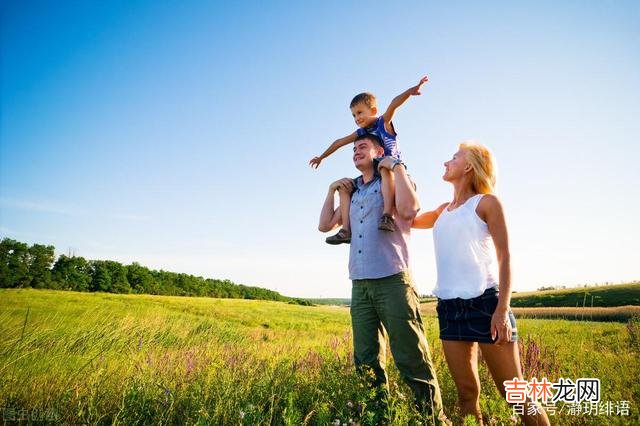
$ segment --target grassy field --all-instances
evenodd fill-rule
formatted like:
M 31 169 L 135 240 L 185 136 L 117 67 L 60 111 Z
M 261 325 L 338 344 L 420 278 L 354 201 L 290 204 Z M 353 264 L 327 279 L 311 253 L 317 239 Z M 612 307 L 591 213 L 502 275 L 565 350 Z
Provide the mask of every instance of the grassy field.
M 640 318 L 640 306 L 621 306 L 617 307 L 556 307 L 534 307 L 530 308 L 526 307 L 516 307 L 511 309 L 517 317 L 525 319 L 558 319 L 574 321 L 597 321 L 612 322 L 612 321 L 625 323 L 636 318 Z M 437 302 L 434 301 L 421 304 L 421 311 L 428 315 L 436 315 L 436 308 Z
M 410 390 L 399 381 L 396 368 L 390 365 L 391 399 L 387 412 L 381 414 L 372 408 L 373 400 L 362 379 L 355 374 L 352 361 L 349 309 L 328 306 L 308 307 L 263 301 L 25 290 L 1 290 L 0 295 L 0 404 L 5 420 L 26 414 L 33 419 L 69 423 L 106 424 L 331 424 L 374 424 L 384 415 L 390 424 L 403 425 L 418 421 L 410 403 Z M 552 417 L 553 424 L 639 424 L 640 330 L 637 322 L 618 323 L 523 319 L 519 321 L 520 344 L 526 376 L 550 379 L 596 377 L 602 380 L 602 401 L 631 401 L 630 417 L 558 414 Z M 464 423 L 455 409 L 456 393 L 442 354 L 435 317 L 426 314 L 424 321 L 442 388 L 445 410 L 456 425 Z M 511 424 L 511 410 L 500 398 L 483 364 L 480 371 L 483 388 L 481 404 L 485 419 L 496 424 Z
M 515 315 L 521 318 L 556 319 L 563 319 L 575 321 L 609 321 L 626 322 L 634 318 L 640 318 L 640 306 L 621 306 L 617 307 L 603 307 L 567 308 L 561 307 L 539 308 L 530 308 L 524 307 L 512 309 Z
M 623 284 L 591 286 L 549 290 L 513 293 L 511 307 L 607 307 L 630 306 L 640 306 L 640 282 L 633 282 Z M 436 297 L 421 297 L 421 303 L 428 303 L 437 301 Z
M 599 286 L 570 288 L 566 289 L 539 291 L 532 292 L 514 293 L 512 297 L 511 307 L 608 307 L 634 305 L 639 307 L 640 303 L 640 281 L 626 284 Z

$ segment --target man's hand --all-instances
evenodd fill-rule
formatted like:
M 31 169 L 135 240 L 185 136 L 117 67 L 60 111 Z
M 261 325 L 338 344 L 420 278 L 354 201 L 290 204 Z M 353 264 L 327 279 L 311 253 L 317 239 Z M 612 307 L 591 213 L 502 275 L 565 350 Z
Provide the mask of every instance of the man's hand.
M 354 187 L 353 179 L 349 178 L 342 178 L 332 183 L 329 187 L 330 191 L 334 192 L 337 190 L 352 192 Z
M 394 163 L 394 158 L 393 158 L 389 156 L 385 156 L 378 164 L 378 171 L 379 171 L 384 168 L 391 170 L 391 166 L 392 168 Z
M 378 164 L 378 171 L 379 171 L 384 168 L 388 169 L 390 172 L 394 166 L 397 162 L 398 161 L 396 158 L 389 156 L 385 156 Z
M 316 156 L 309 161 L 309 165 L 313 168 L 317 169 L 320 164 L 322 160 L 322 157 L 320 157 Z
M 420 88 L 421 90 L 422 85 L 423 85 L 428 81 L 428 77 L 427 76 L 423 76 L 425 77 L 422 77 L 417 85 L 411 88 L 410 89 L 410 95 L 414 96 L 421 95 Z

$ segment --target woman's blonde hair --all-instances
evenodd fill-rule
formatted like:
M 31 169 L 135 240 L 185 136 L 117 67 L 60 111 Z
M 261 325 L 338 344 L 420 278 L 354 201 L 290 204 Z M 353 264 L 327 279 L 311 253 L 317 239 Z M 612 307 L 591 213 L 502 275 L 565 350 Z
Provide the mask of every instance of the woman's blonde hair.
M 466 153 L 466 159 L 473 171 L 472 186 L 474 191 L 481 194 L 490 194 L 494 193 L 496 183 L 497 169 L 494 158 L 490 150 L 486 147 L 480 144 L 470 141 L 466 141 L 459 144 L 459 149 Z

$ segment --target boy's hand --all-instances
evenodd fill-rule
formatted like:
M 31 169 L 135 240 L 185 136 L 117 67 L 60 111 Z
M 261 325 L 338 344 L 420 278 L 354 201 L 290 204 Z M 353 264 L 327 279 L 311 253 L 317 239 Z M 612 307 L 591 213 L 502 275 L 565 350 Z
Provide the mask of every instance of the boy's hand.
M 421 95 L 420 88 L 421 90 L 422 85 L 423 85 L 428 81 L 428 77 L 426 76 L 425 76 L 421 78 L 418 84 L 410 89 L 411 91 L 410 93 L 412 96 Z
M 354 189 L 353 179 L 349 178 L 342 178 L 332 183 L 329 187 L 330 191 L 334 192 L 338 190 L 344 190 L 350 192 Z
M 428 77 L 424 75 L 416 85 L 407 89 L 393 99 L 383 116 L 384 121 L 385 125 L 385 129 L 390 133 L 395 134 L 393 127 L 389 124 L 392 120 L 395 113 L 396 109 L 403 105 L 411 96 L 416 96 L 421 94 L 420 90 L 422 86 L 428 81 Z
M 322 160 L 322 158 L 316 156 L 309 161 L 309 165 L 313 168 L 317 169 L 317 168 L 320 164 Z

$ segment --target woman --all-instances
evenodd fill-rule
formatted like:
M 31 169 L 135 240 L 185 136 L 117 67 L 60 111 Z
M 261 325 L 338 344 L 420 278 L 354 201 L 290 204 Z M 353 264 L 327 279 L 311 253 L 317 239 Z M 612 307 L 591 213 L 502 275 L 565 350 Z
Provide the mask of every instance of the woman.
M 479 144 L 462 143 L 452 159 L 446 162 L 443 179 L 454 186 L 453 200 L 415 218 L 413 228 L 433 229 L 438 278 L 434 293 L 438 298 L 437 312 L 444 353 L 458 392 L 459 404 L 463 415 L 473 415 L 482 424 L 479 402 L 480 386 L 477 353 L 479 347 L 498 389 L 505 395 L 503 382 L 516 377 L 522 379 L 517 342 L 517 330 L 514 316 L 510 310 L 511 287 L 509 250 L 506 226 L 501 203 L 493 193 L 496 177 L 494 161 L 489 150 Z M 546 413 L 538 406 L 538 414 L 522 416 L 525 424 L 549 424 Z

